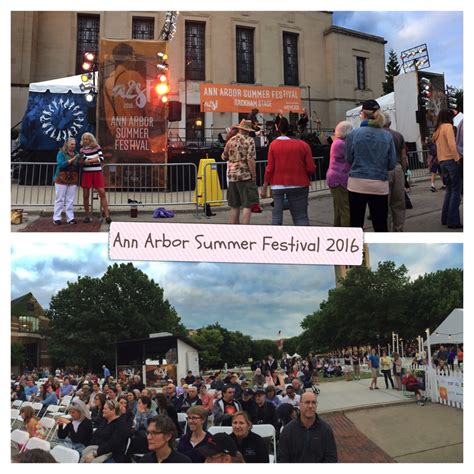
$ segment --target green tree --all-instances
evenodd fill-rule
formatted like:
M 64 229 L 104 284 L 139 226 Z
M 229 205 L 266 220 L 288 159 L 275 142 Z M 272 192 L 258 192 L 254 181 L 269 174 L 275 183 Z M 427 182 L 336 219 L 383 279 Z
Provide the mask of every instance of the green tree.
M 215 369 L 222 368 L 224 363 L 221 356 L 224 339 L 222 333 L 218 328 L 206 327 L 198 330 L 196 335 L 191 336 L 191 339 L 205 349 L 199 352 L 200 362 L 200 367 L 203 369 Z
M 114 364 L 114 341 L 147 337 L 150 333 L 165 331 L 176 334 L 184 334 L 185 330 L 175 310 L 164 297 L 162 288 L 140 270 L 129 263 L 109 266 L 102 278 L 80 277 L 75 283 L 68 282 L 66 287 L 52 297 L 49 310 L 50 326 L 43 331 L 48 340 L 49 350 L 56 363 L 76 365 L 87 368 L 99 368 L 103 363 Z
M 394 91 L 394 77 L 400 74 L 401 69 L 398 60 L 397 56 L 394 50 L 390 49 L 385 71 L 385 82 L 383 82 L 383 87 L 384 95 Z
M 19 369 L 19 373 L 21 373 L 21 371 L 22 365 L 25 359 L 25 346 L 19 342 L 15 342 L 11 344 L 11 365 L 12 371 L 15 367 L 15 369 Z
M 463 112 L 463 89 L 456 89 L 456 93 L 455 96 L 457 103 L 457 108 L 458 112 Z
M 275 341 L 266 339 L 256 340 L 252 341 L 252 349 L 251 356 L 254 361 L 258 360 L 262 360 L 266 359 L 269 354 L 272 354 L 277 359 L 280 357 L 281 353 Z

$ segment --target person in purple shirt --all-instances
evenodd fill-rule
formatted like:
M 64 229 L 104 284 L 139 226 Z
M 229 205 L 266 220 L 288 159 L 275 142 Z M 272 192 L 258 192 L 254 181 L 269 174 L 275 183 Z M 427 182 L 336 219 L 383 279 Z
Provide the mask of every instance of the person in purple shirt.
M 330 189 L 333 198 L 334 220 L 334 227 L 350 227 L 349 200 L 347 188 L 348 176 L 351 165 L 345 159 L 345 138 L 353 129 L 353 125 L 347 121 L 343 121 L 337 124 L 335 131 L 335 139 L 331 146 L 329 167 L 326 176 L 326 182 Z

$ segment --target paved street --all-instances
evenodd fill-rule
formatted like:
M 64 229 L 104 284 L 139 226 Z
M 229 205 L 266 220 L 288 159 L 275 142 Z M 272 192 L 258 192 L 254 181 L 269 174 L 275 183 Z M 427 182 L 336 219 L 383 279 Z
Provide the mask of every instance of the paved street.
M 444 191 L 440 189 L 436 193 L 432 193 L 429 188 L 429 180 L 422 179 L 413 183 L 410 194 L 413 209 L 407 210 L 405 232 L 459 232 L 463 230 L 451 230 L 441 225 L 440 216 L 444 195 Z M 138 207 L 138 218 L 130 218 L 130 207 L 115 207 L 111 206 L 111 214 L 114 221 L 135 222 L 141 222 L 219 224 L 226 224 L 228 220 L 228 206 L 213 206 L 212 210 L 215 215 L 206 219 L 201 208 L 198 219 L 191 208 L 185 209 L 178 206 L 174 208 L 175 216 L 169 219 L 153 219 L 153 208 Z M 107 233 L 109 227 L 104 220 L 96 219 L 96 225 L 92 226 L 81 223 L 76 226 L 54 226 L 51 217 L 52 210 L 48 209 L 42 212 L 34 209 L 28 209 L 28 221 L 20 225 L 12 226 L 12 231 L 58 232 L 71 231 L 83 232 L 100 230 Z M 333 226 L 333 212 L 332 199 L 328 191 L 322 191 L 310 196 L 309 210 L 310 224 L 314 226 Z M 271 225 L 271 200 L 266 199 L 262 202 L 263 212 L 252 214 L 251 224 L 260 225 Z M 291 217 L 288 211 L 284 211 L 284 225 L 292 225 Z M 370 220 L 366 220 L 365 232 L 373 232 Z M 80 208 L 76 210 L 78 221 L 82 219 L 83 213 Z

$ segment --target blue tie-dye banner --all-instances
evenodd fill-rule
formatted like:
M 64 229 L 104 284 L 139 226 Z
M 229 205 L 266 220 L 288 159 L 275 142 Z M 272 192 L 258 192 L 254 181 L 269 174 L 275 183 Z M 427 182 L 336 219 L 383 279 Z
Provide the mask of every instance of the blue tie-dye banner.
M 43 93 L 30 92 L 27 110 L 23 118 L 21 133 L 21 145 L 24 150 L 56 150 L 61 147 L 67 137 L 74 137 L 79 141 L 84 132 L 89 132 L 95 134 L 95 125 L 90 124 L 88 120 L 88 110 L 95 107 L 95 101 L 88 103 L 83 94 L 65 93 L 52 93 L 48 91 Z

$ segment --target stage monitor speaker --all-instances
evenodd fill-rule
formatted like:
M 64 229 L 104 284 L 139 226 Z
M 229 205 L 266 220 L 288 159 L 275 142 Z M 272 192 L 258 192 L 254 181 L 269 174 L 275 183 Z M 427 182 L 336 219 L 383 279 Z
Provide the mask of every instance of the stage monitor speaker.
M 181 110 L 182 106 L 181 102 L 177 101 L 169 101 L 168 117 L 168 121 L 171 122 L 181 121 Z

